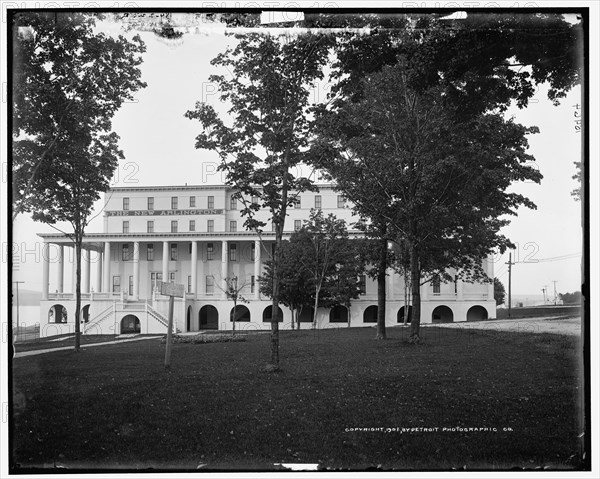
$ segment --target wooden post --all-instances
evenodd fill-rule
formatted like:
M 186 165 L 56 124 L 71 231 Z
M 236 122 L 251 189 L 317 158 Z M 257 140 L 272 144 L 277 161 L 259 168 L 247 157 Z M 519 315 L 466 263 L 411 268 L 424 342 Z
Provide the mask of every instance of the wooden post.
M 174 305 L 174 296 L 170 296 L 169 299 L 168 329 L 167 334 L 165 354 L 165 358 L 164 365 L 165 369 L 169 370 L 170 368 L 171 353 L 172 341 L 173 315 Z
M 161 294 L 169 297 L 169 303 L 168 326 L 166 342 L 164 366 L 166 370 L 170 370 L 170 366 L 172 343 L 173 317 L 174 311 L 174 297 L 184 297 L 184 284 L 169 283 L 162 281 L 159 284 Z

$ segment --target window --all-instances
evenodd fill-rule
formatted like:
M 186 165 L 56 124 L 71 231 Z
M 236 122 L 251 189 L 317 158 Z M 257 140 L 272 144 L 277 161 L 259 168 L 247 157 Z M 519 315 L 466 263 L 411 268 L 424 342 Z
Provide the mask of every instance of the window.
M 153 261 L 154 259 L 154 245 L 152 244 L 148 244 L 147 247 L 147 261 Z
M 250 261 L 255 261 L 256 256 L 256 252 L 255 243 L 251 244 L 251 250 Z
M 251 200 L 252 204 L 258 204 L 258 196 L 254 195 L 253 195 Z
M 121 232 L 125 233 L 129 233 L 129 221 L 123 221 L 122 227 L 123 231 Z
M 178 209 L 178 197 L 172 197 L 171 200 L 171 209 L 174 209 L 172 210 Z
M 122 247 L 122 261 L 128 261 L 131 259 L 130 254 L 129 244 L 123 244 Z
M 189 231 L 195 231 L 195 220 L 190 220 L 189 223 Z
M 345 208 L 345 203 L 346 201 L 343 195 L 338 195 L 337 198 L 337 207 L 340 208 Z
M 171 223 L 171 231 L 172 233 L 176 233 L 178 230 L 178 224 L 177 220 L 172 220 Z
M 120 276 L 113 276 L 113 281 L 112 292 L 115 293 L 119 293 L 120 291 Z
M 214 196 L 208 196 L 207 207 L 209 209 L 214 209 Z
M 123 200 L 123 210 L 129 210 L 129 199 L 128 197 L 124 197 Z
M 366 275 L 359 275 L 359 285 L 361 295 L 366 293 Z
M 321 195 L 315 195 L 315 203 L 314 207 L 317 209 L 321 209 L 322 207 L 322 199 Z
M 433 290 L 433 294 L 440 294 L 440 279 L 439 277 L 435 277 L 432 281 Z
M 151 275 L 152 290 L 156 290 L 158 286 L 158 282 L 162 281 L 162 273 L 160 272 L 152 272 Z
M 189 206 L 191 207 L 195 207 L 196 205 L 196 197 L 194 196 L 190 196 L 189 201 Z
M 214 220 L 207 220 L 207 232 L 214 232 Z
M 237 244 L 233 243 L 229 245 L 229 261 L 237 261 Z
M 169 272 L 169 282 L 174 283 L 175 283 L 176 279 L 176 273 L 174 272 Z
M 214 277 L 212 276 L 206 276 L 206 294 L 213 294 L 214 292 Z
M 236 197 L 232 195 L 230 198 L 230 209 L 232 210 L 236 210 L 237 208 L 237 199 Z
M 295 200 L 294 207 L 295 208 L 300 209 L 301 207 L 301 196 L 298 195 Z
M 133 276 L 129 276 L 128 287 L 128 292 L 129 296 L 133 296 Z
M 187 280 L 187 291 L 188 293 L 192 293 L 192 276 L 190 275 L 188 275 Z
M 170 248 L 170 258 L 172 261 L 176 261 L 177 259 L 178 253 L 177 244 L 175 243 L 171 243 Z
M 298 231 L 301 229 L 302 223 L 301 225 L 301 220 L 294 220 L 294 231 Z
M 147 222 L 147 232 L 149 233 L 153 233 L 154 231 L 154 221 L 150 220 L 148 221 Z
M 150 210 L 154 210 L 154 197 L 148 197 L 147 200 L 147 209 Z
M 253 274 L 251 277 L 251 293 L 254 293 L 255 291 L 255 277 Z
M 213 260 L 214 258 L 214 247 L 213 243 L 208 243 L 207 246 L 207 260 Z
M 230 221 L 230 232 L 237 232 L 237 221 Z

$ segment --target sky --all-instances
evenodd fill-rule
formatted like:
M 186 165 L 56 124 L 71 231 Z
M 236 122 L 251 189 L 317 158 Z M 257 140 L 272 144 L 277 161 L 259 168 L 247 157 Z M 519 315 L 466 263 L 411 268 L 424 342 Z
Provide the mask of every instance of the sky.
M 195 137 L 200 131 L 199 123 L 185 118 L 183 113 L 194 108 L 196 101 L 208 101 L 224 116 L 226 109 L 219 102 L 215 85 L 209 82 L 208 75 L 219 72 L 209 61 L 224 49 L 229 40 L 221 29 L 199 24 L 199 31 L 185 34 L 181 43 L 167 43 L 149 32 L 139 32 L 147 47 L 142 67 L 142 78 L 149 86 L 136 94 L 135 102 L 125 103 L 113 120 L 113 129 L 121 136 L 120 145 L 125 155 L 113 179 L 113 186 L 181 185 L 186 184 L 223 184 L 223 176 L 215 171 L 219 160 L 214 153 L 194 149 Z M 554 284 L 558 292 L 571 292 L 581 289 L 581 254 L 582 249 L 581 204 L 572 198 L 570 192 L 576 187 L 574 162 L 581 159 L 581 133 L 576 132 L 574 118 L 582 102 L 580 87 L 573 89 L 559 106 L 553 106 L 546 96 L 546 85 L 541 85 L 527 109 L 511 108 L 507 114 L 526 126 L 538 126 L 541 133 L 529 136 L 530 152 L 536 159 L 536 165 L 544 177 L 541 184 L 516 184 L 511 189 L 530 198 L 537 206 L 536 210 L 520 209 L 509 226 L 501 231 L 517 245 L 513 255 L 512 292 L 516 295 L 542 296 L 542 288 L 547 287 L 552 297 Z M 50 226 L 33 222 L 27 215 L 20 215 L 14 225 L 13 242 L 20 259 L 19 270 L 14 273 L 13 281 L 24 281 L 20 288 L 41 291 L 42 266 L 38 256 L 42 245 L 35 233 L 56 232 Z M 508 287 L 508 253 L 495 256 L 495 275 Z M 102 214 L 87 227 L 88 232 L 102 232 Z M 327 85 L 323 84 L 313 92 L 317 100 L 327 94 Z M 117 24 L 104 24 L 104 30 L 122 33 Z M 65 275 L 70 276 L 70 268 L 65 264 Z

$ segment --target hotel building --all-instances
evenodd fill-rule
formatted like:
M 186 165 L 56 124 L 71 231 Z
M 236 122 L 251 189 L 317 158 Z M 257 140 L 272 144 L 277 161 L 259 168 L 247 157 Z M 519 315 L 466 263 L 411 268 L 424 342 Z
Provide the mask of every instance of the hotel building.
M 233 302 L 226 297 L 225 279 L 236 276 L 246 302 L 238 305 L 236 329 L 270 329 L 271 299 L 260 294 L 257 278 L 263 273 L 263 262 L 270 257 L 275 240 L 268 211 L 260 211 L 256 216 L 268 224 L 260 235 L 244 228 L 244 217 L 240 216 L 241 203 L 233 196 L 234 190 L 227 186 L 185 186 L 114 187 L 105 194 L 104 232 L 85 234 L 82 255 L 81 305 L 82 331 L 86 334 L 166 333 L 169 297 L 161 295 L 156 286 L 159 281 L 181 283 L 185 288 L 184 298 L 174 298 L 174 328 L 179 332 L 232 329 Z M 65 291 L 65 262 L 67 255 L 73 256 L 73 244 L 68 237 L 58 234 L 39 234 L 43 241 L 43 289 L 40 307 L 40 336 L 50 336 L 74 331 L 75 305 L 75 288 Z M 421 287 L 422 323 L 476 320 L 496 317 L 493 284 L 469 283 L 458 280 L 452 283 L 426 283 Z M 373 326 L 377 316 L 377 284 L 368 277 L 361 277 L 363 294 L 353 302 L 350 311 L 341 305 L 330 309 L 318 308 L 318 327 L 346 327 L 349 315 L 351 326 Z M 326 214 L 332 213 L 351 224 L 355 219 L 348 204 L 330 185 L 319 185 L 319 191 L 299 194 L 297 206 L 288 210 L 284 236 L 289 237 L 308 217 L 311 208 L 320 208 Z M 390 270 L 387 280 L 386 322 L 389 326 L 403 322 L 404 290 L 403 278 Z M 282 305 L 283 319 L 280 328 L 291 329 L 291 311 Z M 312 311 L 306 307 L 301 317 L 303 324 L 312 322 Z M 488 276 L 493 277 L 493 263 L 489 258 L 483 261 Z

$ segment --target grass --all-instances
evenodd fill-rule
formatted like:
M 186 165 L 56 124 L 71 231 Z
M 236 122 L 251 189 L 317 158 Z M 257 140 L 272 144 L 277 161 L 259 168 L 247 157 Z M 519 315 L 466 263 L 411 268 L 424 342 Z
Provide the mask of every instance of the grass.
M 67 333 L 69 334 L 60 335 L 37 339 L 32 341 L 14 342 L 14 347 L 16 352 L 61 348 L 66 347 L 70 347 L 74 348 L 75 334 L 73 333 Z M 124 336 L 120 337 L 113 334 L 107 335 L 88 335 L 80 335 L 80 344 L 83 348 L 86 344 L 91 344 L 105 342 L 117 341 L 128 338 Z
M 388 341 L 375 341 L 373 328 L 281 332 L 281 372 L 263 373 L 269 352 L 268 335 L 249 336 L 247 341 L 206 344 L 173 344 L 171 373 L 163 371 L 164 346 L 159 339 L 90 348 L 79 353 L 70 350 L 14 360 L 13 458 L 20 468 L 63 466 L 73 468 L 159 468 L 225 470 L 275 469 L 274 463 L 318 463 L 321 469 L 446 469 L 579 468 L 578 428 L 579 370 L 577 363 L 578 339 L 565 336 L 438 328 L 422 329 L 424 344 L 416 346 L 407 343 L 408 328 L 388 328 Z M 439 428 L 438 432 L 358 431 L 349 428 Z M 496 428 L 496 432 L 441 431 L 459 426 Z
M 511 319 L 529 318 L 553 316 L 558 316 L 581 315 L 581 307 L 578 305 L 562 305 L 560 306 L 546 306 L 524 307 L 515 307 L 511 308 Z M 496 319 L 508 319 L 508 308 L 498 308 L 496 311 Z

